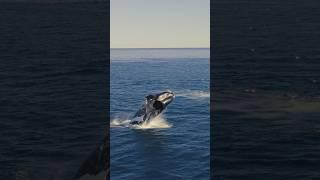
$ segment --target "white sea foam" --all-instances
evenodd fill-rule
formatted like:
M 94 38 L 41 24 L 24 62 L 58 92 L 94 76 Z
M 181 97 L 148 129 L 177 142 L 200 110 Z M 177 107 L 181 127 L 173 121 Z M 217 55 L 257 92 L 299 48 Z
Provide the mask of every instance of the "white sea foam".
M 197 90 L 187 90 L 185 91 L 177 91 L 176 93 L 176 97 L 183 97 L 189 99 L 196 100 L 209 99 L 210 97 L 210 92 Z
M 164 115 L 162 114 L 161 114 L 156 117 L 140 125 L 133 125 L 129 123 L 132 121 L 132 120 L 128 118 L 119 118 L 119 117 L 112 119 L 110 123 L 110 127 L 127 127 L 137 129 L 152 129 L 169 128 L 173 126 L 169 123 L 167 121 Z
M 129 119 L 113 118 L 115 119 L 112 119 L 110 123 L 110 127 L 129 127 L 130 125 L 131 120 Z
M 168 123 L 164 115 L 162 114 L 161 114 L 156 117 L 152 119 L 147 123 L 143 123 L 142 125 L 135 125 L 134 124 L 135 128 L 140 129 L 153 129 L 164 128 L 168 128 L 172 127 L 172 124 Z

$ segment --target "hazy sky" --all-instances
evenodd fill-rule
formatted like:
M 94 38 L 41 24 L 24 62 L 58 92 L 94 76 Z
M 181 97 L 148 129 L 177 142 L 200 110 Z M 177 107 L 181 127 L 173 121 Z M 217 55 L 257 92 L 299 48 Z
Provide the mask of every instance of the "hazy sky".
M 111 18 L 110 16 L 111 22 L 110 26 L 111 30 L 110 38 L 111 42 L 111 48 L 166 48 L 189 47 L 209 47 L 210 37 L 210 0 L 111 0 L 110 4 Z

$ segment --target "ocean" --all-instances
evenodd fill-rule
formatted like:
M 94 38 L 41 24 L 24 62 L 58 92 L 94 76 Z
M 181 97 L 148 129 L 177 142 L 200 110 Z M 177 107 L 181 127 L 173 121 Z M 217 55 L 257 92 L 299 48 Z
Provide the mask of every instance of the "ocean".
M 72 178 L 82 163 L 87 157 L 103 140 L 108 123 L 108 104 L 107 93 L 108 81 L 107 77 L 108 67 L 106 23 L 106 2 L 86 3 L 2 3 L 0 5 L 0 20 L 1 24 L 0 33 L 0 116 L 0 180 L 68 180 Z
M 0 54 L 0 136 L 0 179 L 32 179 L 36 180 L 71 179 L 85 159 L 103 140 L 106 128 L 110 125 L 110 140 L 111 179 L 208 179 L 211 171 L 211 177 L 218 180 L 277 179 L 320 179 L 319 113 L 320 105 L 320 47 L 319 1 L 309 0 L 299 2 L 286 0 L 280 2 L 275 0 L 264 2 L 245 0 L 215 0 L 212 4 L 212 48 L 214 53 L 210 55 L 213 59 L 209 64 L 209 49 L 111 49 L 110 71 L 111 80 L 110 119 L 108 115 L 108 73 L 106 10 L 106 4 L 97 2 L 87 3 L 1 3 Z M 163 115 L 156 119 L 148 126 L 138 128 L 127 125 L 131 115 L 137 111 L 147 94 L 170 89 L 177 95 Z M 210 134 L 209 107 L 211 108 L 211 139 Z
M 320 33 L 319 12 L 320 2 L 313 0 L 303 1 L 270 1 L 266 2 L 254 1 L 242 1 L 231 0 L 225 1 L 215 0 L 212 5 L 213 21 L 213 38 L 212 43 L 213 50 L 211 66 L 212 97 L 211 101 L 212 105 L 212 169 L 211 174 L 214 180 L 239 180 L 258 179 L 262 180 L 279 179 L 304 179 L 308 180 L 320 178 L 320 146 L 319 142 L 320 128 L 320 61 L 319 51 Z
M 110 91 L 111 95 L 110 102 L 110 171 L 112 180 L 131 179 L 209 179 L 210 167 L 210 114 L 209 101 L 210 97 L 209 86 L 210 81 L 209 70 L 209 49 L 111 49 L 110 80 Z M 157 92 L 165 91 L 170 90 L 174 92 L 176 97 L 172 103 L 168 105 L 167 109 L 163 115 L 152 120 L 149 125 L 141 127 L 136 127 L 130 126 L 128 122 L 130 118 L 141 106 L 146 95 Z

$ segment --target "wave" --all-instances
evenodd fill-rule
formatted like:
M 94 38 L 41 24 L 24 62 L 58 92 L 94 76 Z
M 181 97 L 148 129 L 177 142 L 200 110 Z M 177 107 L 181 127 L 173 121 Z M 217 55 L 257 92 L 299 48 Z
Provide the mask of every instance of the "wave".
M 209 99 L 210 97 L 210 92 L 206 91 L 194 90 L 188 90 L 184 91 L 177 91 L 176 93 L 176 97 L 181 97 L 189 99 L 196 100 Z

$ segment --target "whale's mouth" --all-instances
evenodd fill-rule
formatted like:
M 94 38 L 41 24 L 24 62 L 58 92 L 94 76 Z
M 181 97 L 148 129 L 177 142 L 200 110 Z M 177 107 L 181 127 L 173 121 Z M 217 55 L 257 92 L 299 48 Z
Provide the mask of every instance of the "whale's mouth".
M 162 108 L 165 108 L 168 104 L 172 102 L 175 96 L 173 92 L 171 91 L 167 91 L 157 94 L 157 98 L 156 102 L 160 102 L 165 106 Z

